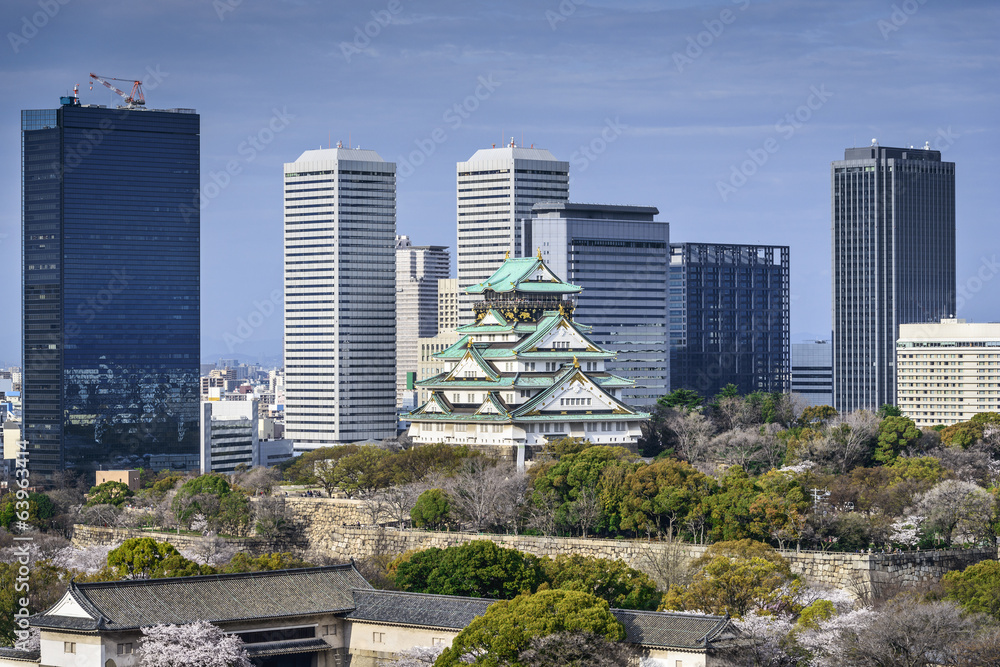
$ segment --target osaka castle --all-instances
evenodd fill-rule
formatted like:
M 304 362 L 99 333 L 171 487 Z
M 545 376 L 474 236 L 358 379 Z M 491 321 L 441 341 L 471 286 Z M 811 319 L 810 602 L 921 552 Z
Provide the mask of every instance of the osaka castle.
M 599 347 L 587 335 L 591 328 L 573 321 L 574 302 L 571 296 L 581 291 L 581 287 L 564 282 L 547 267 L 540 257 L 507 259 L 487 281 L 467 288 L 465 292 L 482 296 L 474 305 L 475 322 L 456 328 L 461 340 L 437 355 L 445 371 L 416 385 L 428 392 L 428 400 L 404 418 L 411 421 L 409 432 L 415 443 L 447 443 L 494 451 L 504 458 L 516 459 L 519 467 L 548 441 L 568 436 L 582 438 L 594 444 L 634 447 L 641 434 L 641 423 L 650 416 L 621 402 L 621 393 L 633 382 L 605 371 L 605 364 L 616 352 Z

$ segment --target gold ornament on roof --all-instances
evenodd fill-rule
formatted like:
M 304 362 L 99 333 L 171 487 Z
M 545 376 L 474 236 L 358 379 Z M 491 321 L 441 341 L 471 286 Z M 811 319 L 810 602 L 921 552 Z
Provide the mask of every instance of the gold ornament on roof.
M 580 368 L 580 365 L 576 356 L 574 354 L 573 358 L 573 362 L 574 368 Z
M 542 252 L 540 248 L 538 246 L 537 259 L 542 260 Z
M 508 260 L 510 256 L 510 252 L 508 249 L 505 253 L 505 260 Z

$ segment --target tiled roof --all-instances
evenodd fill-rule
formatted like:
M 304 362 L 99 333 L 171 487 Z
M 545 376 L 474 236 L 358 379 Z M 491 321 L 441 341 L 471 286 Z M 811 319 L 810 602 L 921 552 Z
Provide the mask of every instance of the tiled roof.
M 494 600 L 490 599 L 377 590 L 354 591 L 355 609 L 344 617 L 352 620 L 399 624 L 460 630 L 466 627 L 475 617 L 483 615 Z
M 628 642 L 649 647 L 703 648 L 715 641 L 734 637 L 738 633 L 728 617 L 664 612 L 652 612 L 617 609 L 610 610 L 625 628 Z
M 302 638 L 304 639 L 283 640 L 268 642 L 249 644 L 245 647 L 250 658 L 280 655 L 287 655 L 308 652 L 328 651 L 333 648 L 324 640 L 320 638 Z
M 483 293 L 488 290 L 501 293 L 514 291 L 529 293 L 550 293 L 559 294 L 580 292 L 582 288 L 559 280 L 537 281 L 528 279 L 535 276 L 537 271 L 555 277 L 542 260 L 536 257 L 527 258 L 508 258 L 486 281 L 466 288 L 466 293 L 472 294 Z
M 38 664 L 40 660 L 40 649 L 28 651 L 9 647 L 0 647 L 0 658 L 16 661 L 23 661 L 29 663 Z
M 69 594 L 93 617 L 99 630 L 123 630 L 159 624 L 186 623 L 198 619 L 214 622 L 274 618 L 343 611 L 353 607 L 352 590 L 371 587 L 351 564 L 323 567 L 244 573 L 141 580 L 71 584 Z M 32 617 L 32 624 L 41 627 L 65 627 L 63 617 L 43 614 Z

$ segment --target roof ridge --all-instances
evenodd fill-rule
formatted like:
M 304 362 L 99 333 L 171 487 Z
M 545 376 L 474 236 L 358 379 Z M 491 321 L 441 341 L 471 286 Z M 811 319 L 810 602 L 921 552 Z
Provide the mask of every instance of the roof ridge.
M 359 592 L 366 593 L 420 597 L 426 597 L 442 599 L 455 600 L 486 601 L 493 602 L 502 601 L 492 598 L 440 594 L 426 593 L 410 591 L 396 591 L 381 589 L 352 589 L 352 593 Z
M 140 579 L 129 579 L 93 582 L 74 583 L 77 589 L 83 591 L 111 585 L 118 587 L 126 587 L 160 585 L 179 581 L 235 579 L 252 577 L 261 578 L 292 574 L 304 574 L 313 572 L 332 571 L 355 568 L 353 564 L 349 562 L 334 565 L 299 568 L 291 568 L 275 570 L 263 570 L 244 572 L 221 573 L 175 577 L 164 577 Z
M 622 612 L 632 614 L 650 615 L 659 616 L 663 615 L 688 617 L 702 619 L 727 620 L 725 616 L 704 614 L 699 614 L 688 612 L 670 611 L 641 610 L 620 608 L 610 608 L 611 613 Z

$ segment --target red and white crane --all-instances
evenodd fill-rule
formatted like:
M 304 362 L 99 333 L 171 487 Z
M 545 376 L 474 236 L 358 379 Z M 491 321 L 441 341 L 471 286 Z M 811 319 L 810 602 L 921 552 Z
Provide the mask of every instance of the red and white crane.
M 90 89 L 93 90 L 93 82 L 97 81 L 118 94 L 125 100 L 126 108 L 130 108 L 141 107 L 145 105 L 145 101 L 141 86 L 141 80 L 122 79 L 111 77 L 102 77 L 95 74 L 91 73 Z M 130 82 L 133 84 L 131 94 L 127 94 L 109 81 L 117 81 Z

